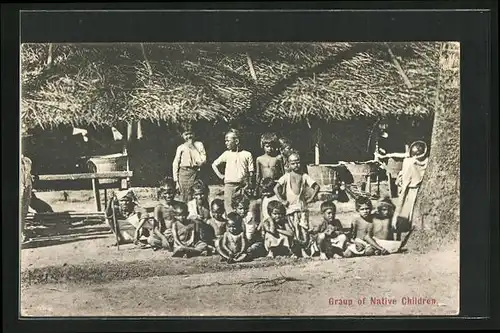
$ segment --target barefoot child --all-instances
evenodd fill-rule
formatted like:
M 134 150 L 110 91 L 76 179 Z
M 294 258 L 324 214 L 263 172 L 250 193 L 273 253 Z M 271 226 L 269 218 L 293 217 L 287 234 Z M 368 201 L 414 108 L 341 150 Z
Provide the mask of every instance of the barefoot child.
M 278 180 L 274 190 L 276 196 L 279 200 L 286 208 L 287 217 L 292 224 L 295 232 L 295 240 L 300 244 L 303 257 L 308 257 L 305 250 L 309 243 L 308 231 L 309 229 L 309 219 L 308 204 L 313 201 L 320 189 L 319 185 L 307 174 L 301 172 L 300 155 L 296 152 L 292 152 L 288 157 L 288 161 L 289 171 Z M 307 186 L 313 190 L 313 194 L 307 199 L 306 194 Z
M 163 182 L 158 194 L 159 199 L 161 202 L 154 208 L 154 223 L 153 232 L 147 242 L 152 246 L 153 250 L 157 250 L 161 248 L 171 251 L 173 250 L 173 246 L 172 225 L 175 220 L 173 210 L 180 202 L 175 200 L 174 200 L 176 192 L 176 185 L 172 178 L 166 178 Z
M 360 256 L 364 255 L 367 256 L 383 254 L 384 255 L 389 254 L 389 252 L 378 244 L 373 238 L 373 217 L 371 213 L 373 207 L 370 199 L 365 197 L 358 197 L 355 202 L 356 210 L 360 216 L 355 218 L 351 225 L 351 236 L 353 239 L 353 243 L 349 245 L 344 254 L 345 257 Z
M 174 249 L 172 257 L 190 257 L 202 255 L 206 255 L 214 249 L 202 241 L 201 240 L 198 223 L 188 218 L 187 204 L 180 202 L 175 205 L 173 210 L 175 221 L 172 225 L 173 248 Z
M 226 213 L 232 212 L 232 206 L 231 204 L 233 195 L 241 192 L 247 187 L 253 190 L 253 179 L 255 171 L 255 167 L 252 155 L 250 152 L 241 149 L 240 144 L 240 137 L 239 132 L 235 130 L 230 130 L 225 137 L 225 142 L 227 150 L 213 162 L 212 167 L 217 176 L 224 181 L 224 200 Z M 223 175 L 220 171 L 219 166 L 225 162 L 225 170 Z
M 392 225 L 393 216 L 395 210 L 395 206 L 389 197 L 384 197 L 378 204 L 373 219 L 373 239 L 382 247 L 390 253 L 396 253 L 400 251 L 407 241 L 411 232 L 408 233 L 403 241 L 394 240 L 394 233 L 396 233 Z
M 225 261 L 229 263 L 240 262 L 247 259 L 247 242 L 242 227 L 242 220 L 240 216 L 234 212 L 228 214 L 227 230 L 221 237 L 216 240 L 215 244 L 217 251 L 221 257 L 221 261 Z
M 256 184 L 260 185 L 262 180 L 265 178 L 270 178 L 276 180 L 280 178 L 284 173 L 284 163 L 282 157 L 279 153 L 278 149 L 279 143 L 277 135 L 274 133 L 264 133 L 261 137 L 261 146 L 264 150 L 264 154 L 256 158 Z M 259 196 L 262 189 L 259 187 Z
M 214 241 L 222 236 L 226 231 L 227 221 L 224 217 L 225 212 L 224 207 L 224 202 L 220 199 L 214 199 L 211 204 L 211 218 L 207 222 L 208 227 L 209 225 L 210 231 L 210 235 Z
M 285 217 L 286 210 L 283 204 L 278 201 L 271 201 L 267 207 L 269 216 L 270 217 L 262 222 L 262 228 L 264 232 L 264 241 L 265 249 L 269 252 L 267 256 L 272 258 L 280 253 L 284 253 L 287 255 L 295 256 L 292 251 L 294 234 L 293 227 L 290 222 Z
M 244 232 L 245 237 L 248 244 L 248 252 L 251 256 L 253 258 L 261 256 L 265 254 L 263 241 L 261 232 L 258 229 L 259 223 L 253 211 L 250 211 L 250 201 L 248 197 L 242 194 L 236 194 L 233 198 L 232 203 L 232 207 L 234 212 L 238 214 L 242 219 L 242 228 Z
M 337 257 L 342 256 L 346 246 L 347 237 L 343 232 L 343 228 L 341 222 L 335 218 L 336 212 L 336 207 L 333 201 L 325 201 L 321 203 L 320 209 L 323 215 L 322 223 L 318 226 L 311 229 L 310 235 L 311 239 L 311 256 L 312 256 L 319 252 L 321 261 L 327 259 L 331 256 Z
M 132 190 L 117 191 L 114 198 L 110 200 L 107 208 L 106 209 L 106 220 L 111 229 L 112 232 L 117 236 L 118 242 L 113 244 L 114 246 L 123 244 L 132 243 L 139 245 L 140 236 L 150 237 L 150 230 L 153 229 L 153 225 L 149 221 L 149 215 L 146 210 L 139 205 L 136 195 Z M 116 229 L 114 223 L 116 218 Z M 113 218 L 113 212 L 115 218 Z

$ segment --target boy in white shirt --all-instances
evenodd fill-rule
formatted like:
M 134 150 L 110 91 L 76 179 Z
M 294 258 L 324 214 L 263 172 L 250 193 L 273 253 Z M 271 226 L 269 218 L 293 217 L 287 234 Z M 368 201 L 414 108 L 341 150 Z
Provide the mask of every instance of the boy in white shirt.
M 235 130 L 230 130 L 225 137 L 225 142 L 227 150 L 212 163 L 212 167 L 217 176 L 224 181 L 224 203 L 226 214 L 228 214 L 233 211 L 231 203 L 232 197 L 236 194 L 242 192 L 246 187 L 253 188 L 253 179 L 255 172 L 255 166 L 252 155 L 251 153 L 240 148 L 240 143 L 239 132 Z M 220 171 L 219 166 L 225 162 L 225 170 L 223 175 Z

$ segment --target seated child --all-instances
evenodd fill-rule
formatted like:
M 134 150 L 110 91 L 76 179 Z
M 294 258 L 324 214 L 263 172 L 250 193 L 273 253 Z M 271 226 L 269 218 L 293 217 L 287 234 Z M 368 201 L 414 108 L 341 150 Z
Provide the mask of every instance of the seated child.
M 196 221 L 188 218 L 188 212 L 187 205 L 181 202 L 176 204 L 175 204 L 173 210 L 175 221 L 172 225 L 173 251 L 172 257 L 190 257 L 202 255 L 207 255 L 215 249 L 202 241 L 200 236 L 199 225 Z
M 221 260 L 229 263 L 240 262 L 249 259 L 248 252 L 248 244 L 242 226 L 243 220 L 236 212 L 230 212 L 227 217 L 227 231 L 219 238 L 215 242 L 215 244 L 217 251 L 221 257 Z
M 227 220 L 224 217 L 225 210 L 224 209 L 224 203 L 222 199 L 214 199 L 211 204 L 211 218 L 207 222 L 209 229 L 206 231 L 210 234 L 204 238 L 209 238 L 214 241 L 222 236 L 226 231 Z
M 320 225 L 310 228 L 311 251 L 311 257 L 319 252 L 320 256 L 320 259 L 325 260 L 332 256 L 335 257 L 343 256 L 344 251 L 347 243 L 347 237 L 343 232 L 343 227 L 340 221 L 335 218 L 336 212 L 336 207 L 333 201 L 325 201 L 320 204 L 320 209 L 323 215 L 323 219 Z
M 194 183 L 191 189 L 191 195 L 193 199 L 187 203 L 188 207 L 189 217 L 194 219 L 198 219 L 205 222 L 210 218 L 210 210 L 208 202 L 208 188 L 202 181 L 198 181 Z
M 113 243 L 113 247 L 122 244 L 132 243 L 139 245 L 140 236 L 148 237 L 153 226 L 149 220 L 149 216 L 146 210 L 140 206 L 136 196 L 133 190 L 115 192 L 115 197 L 109 201 L 109 203 L 106 209 L 106 220 L 111 230 L 117 236 L 118 242 Z M 115 222 L 113 218 L 113 212 L 116 219 L 116 229 L 115 226 Z
M 269 217 L 262 222 L 262 228 L 264 232 L 264 245 L 269 257 L 273 258 L 279 253 L 284 253 L 287 255 L 292 255 L 292 257 L 297 257 L 292 251 L 294 236 L 293 226 L 289 220 L 285 218 L 286 213 L 286 209 L 282 203 L 278 201 L 271 201 L 267 208 Z
M 262 181 L 260 186 L 261 190 L 261 222 L 265 220 L 270 217 L 267 209 L 268 205 L 271 201 L 279 201 L 274 192 L 274 188 L 276 185 L 276 181 L 271 178 L 264 178 Z
M 154 209 L 154 223 L 153 232 L 147 242 L 152 246 L 153 250 L 157 250 L 161 248 L 171 251 L 173 250 L 172 224 L 174 220 L 173 208 L 181 202 L 174 200 L 176 192 L 176 185 L 172 178 L 165 178 L 159 191 L 158 192 L 158 196 L 161 201 Z
M 253 211 L 250 211 L 250 200 L 246 195 L 242 194 L 235 194 L 232 199 L 232 207 L 233 211 L 237 213 L 241 217 L 243 221 L 242 226 L 248 245 L 248 249 L 249 255 L 253 258 L 265 255 L 265 251 L 262 239 L 262 234 L 258 229 L 259 223 Z
M 395 206 L 389 197 L 384 197 L 378 204 L 373 219 L 373 239 L 382 247 L 390 253 L 398 253 L 406 243 L 412 230 L 409 231 L 403 241 L 394 240 L 394 233 L 396 233 L 392 225 L 393 217 L 395 209 Z
M 367 256 L 384 254 L 383 255 L 389 254 L 389 252 L 378 244 L 373 238 L 373 216 L 371 212 L 373 207 L 370 199 L 366 197 L 357 197 L 355 203 L 357 213 L 358 211 L 360 216 L 355 218 L 351 225 L 351 236 L 353 239 L 353 243 L 349 245 L 347 249 L 344 253 L 344 257 L 360 256 L 364 255 Z

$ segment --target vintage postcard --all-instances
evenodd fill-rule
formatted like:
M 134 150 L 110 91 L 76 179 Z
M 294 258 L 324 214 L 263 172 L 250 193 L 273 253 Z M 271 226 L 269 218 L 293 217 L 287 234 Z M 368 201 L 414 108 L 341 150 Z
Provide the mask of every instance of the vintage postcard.
M 97 43 L 25 43 L 21 44 L 20 269 L 20 313 L 22 317 L 43 316 L 384 316 L 458 315 L 459 309 L 460 42 L 348 42 Z

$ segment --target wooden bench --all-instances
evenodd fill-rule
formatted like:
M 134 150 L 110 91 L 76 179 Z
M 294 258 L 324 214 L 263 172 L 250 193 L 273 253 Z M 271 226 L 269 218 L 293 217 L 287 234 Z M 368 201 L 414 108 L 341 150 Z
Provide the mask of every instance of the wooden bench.
M 127 189 L 129 186 L 130 179 L 133 175 L 133 171 L 116 171 L 112 172 L 85 173 L 71 174 L 65 174 L 43 175 L 39 175 L 37 179 L 44 181 L 60 181 L 62 180 L 73 181 L 86 179 L 90 179 L 92 182 L 92 189 L 93 189 L 97 212 L 101 212 L 102 210 L 100 198 L 100 194 L 99 179 L 116 179 L 121 180 L 121 189 Z M 105 201 L 107 200 L 107 194 L 105 188 Z

